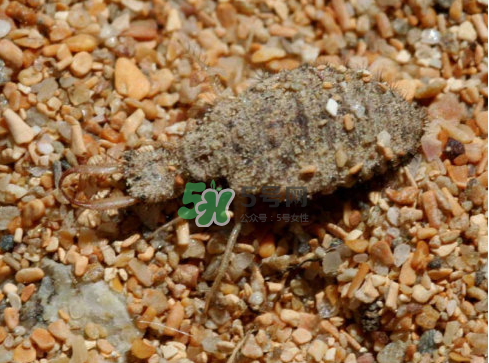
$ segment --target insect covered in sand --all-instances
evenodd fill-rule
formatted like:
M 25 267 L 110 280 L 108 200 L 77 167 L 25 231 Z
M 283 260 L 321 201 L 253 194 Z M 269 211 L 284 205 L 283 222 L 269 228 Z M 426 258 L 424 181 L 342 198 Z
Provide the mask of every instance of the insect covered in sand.
M 76 173 L 99 174 L 123 173 L 127 196 L 91 201 L 81 201 L 64 194 L 73 204 L 91 209 L 108 209 L 125 207 L 138 203 L 157 203 L 177 198 L 183 193 L 185 182 L 208 182 L 219 179 L 237 192 L 246 186 L 249 193 L 257 194 L 266 186 L 279 186 L 282 191 L 289 186 L 306 187 L 308 195 L 329 194 L 341 187 L 349 187 L 357 182 L 364 181 L 398 166 L 417 150 L 427 115 L 420 106 L 408 102 L 388 85 L 373 80 L 369 72 L 349 70 L 344 67 L 305 65 L 294 70 L 281 72 L 263 80 L 237 96 L 222 99 L 201 119 L 187 121 L 187 131 L 180 140 L 146 152 L 128 151 L 124 153 L 124 160 L 121 164 L 100 166 L 82 165 L 66 171 L 60 181 L 60 187 L 68 175 Z M 206 310 L 222 279 L 242 224 L 237 221 L 230 235 L 220 268 L 206 300 Z

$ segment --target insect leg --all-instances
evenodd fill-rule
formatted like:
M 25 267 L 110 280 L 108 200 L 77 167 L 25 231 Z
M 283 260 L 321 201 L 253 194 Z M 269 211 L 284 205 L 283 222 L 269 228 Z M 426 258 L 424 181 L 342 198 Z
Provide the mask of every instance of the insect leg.
M 227 242 L 226 249 L 223 255 L 218 271 L 211 288 L 209 292 L 207 293 L 204 310 L 204 314 L 206 314 L 214 296 L 219 288 L 221 281 L 224 276 L 225 272 L 229 265 L 230 260 L 233 249 L 239 235 L 241 228 L 241 221 L 237 220 L 229 237 Z

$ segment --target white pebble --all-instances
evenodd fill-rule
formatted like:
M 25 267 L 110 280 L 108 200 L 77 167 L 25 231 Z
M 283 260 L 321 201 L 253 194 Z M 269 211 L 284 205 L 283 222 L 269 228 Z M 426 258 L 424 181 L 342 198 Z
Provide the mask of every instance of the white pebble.
M 411 55 L 407 50 L 403 49 L 399 51 L 399 52 L 396 56 L 396 60 L 398 63 L 405 64 L 409 62 L 411 58 Z
M 54 148 L 50 142 L 45 140 L 42 140 L 37 143 L 37 149 L 40 153 L 44 155 L 48 155 L 52 153 L 54 150 Z
M 329 99 L 326 105 L 326 110 L 333 116 L 337 116 L 338 107 L 338 103 L 333 99 Z
M 390 147 L 391 143 L 391 136 L 387 131 L 383 130 L 377 135 L 377 145 L 378 145 L 382 147 Z
M 390 224 L 397 226 L 399 222 L 399 215 L 400 213 L 398 208 L 396 207 L 392 207 L 388 209 L 387 214 L 387 218 Z
M 9 34 L 10 30 L 11 30 L 11 26 L 9 21 L 2 19 L 0 19 L 0 38 L 2 38 Z
M 395 247 L 393 255 L 394 255 L 394 264 L 398 267 L 399 267 L 404 264 L 404 263 L 407 259 L 409 256 L 410 250 L 410 246 L 407 244 L 401 243 L 403 244 L 400 244 Z

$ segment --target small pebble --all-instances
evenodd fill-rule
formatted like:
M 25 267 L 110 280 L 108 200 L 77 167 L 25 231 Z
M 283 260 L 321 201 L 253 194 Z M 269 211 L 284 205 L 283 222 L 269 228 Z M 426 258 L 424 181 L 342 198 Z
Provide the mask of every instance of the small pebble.
M 397 341 L 388 344 L 378 353 L 377 358 L 378 363 L 403 363 L 406 348 L 406 344 L 401 341 Z
M 255 336 L 251 333 L 243 346 L 241 352 L 245 357 L 252 359 L 257 359 L 263 356 L 263 351 L 256 341 Z
M 150 90 L 150 83 L 146 77 L 134 63 L 127 58 L 120 58 L 116 60 L 115 68 L 115 72 L 114 76 L 116 89 L 119 94 L 138 100 L 142 99 L 147 95 Z
M 312 340 L 312 336 L 311 332 L 303 328 L 297 328 L 292 334 L 292 338 L 296 344 L 302 345 Z
M 10 252 L 13 250 L 14 246 L 14 236 L 10 234 L 5 234 L 7 235 L 2 235 L 0 238 L 0 250 L 3 252 Z
M 21 49 L 11 41 L 7 39 L 0 39 L 0 58 L 9 66 L 13 68 L 18 69 L 22 67 L 23 63 L 23 53 Z
M 72 61 L 70 65 L 70 69 L 73 74 L 78 77 L 82 77 L 84 76 L 91 70 L 93 62 L 92 57 L 88 52 L 83 51 L 83 52 L 78 53 L 74 56 Z
M 10 131 L 15 142 L 19 144 L 23 144 L 28 143 L 33 140 L 34 136 L 35 136 L 34 132 L 30 126 L 26 124 L 22 118 L 16 113 L 12 110 L 8 108 L 4 110 L 3 115 L 5 118 L 8 127 Z M 2 45 L 0 40 L 0 50 Z
M 54 347 L 55 343 L 55 341 L 53 337 L 47 330 L 40 328 L 34 328 L 31 334 L 31 339 L 36 346 L 38 346 L 41 350 L 45 351 L 49 351 L 50 350 Z
M 2 38 L 9 34 L 11 27 L 10 22 L 4 19 L 0 19 L 0 38 Z
M 156 352 L 156 348 L 145 340 L 141 339 L 138 338 L 133 341 L 131 347 L 131 351 L 134 356 L 135 357 L 139 359 L 147 359 L 152 356 Z

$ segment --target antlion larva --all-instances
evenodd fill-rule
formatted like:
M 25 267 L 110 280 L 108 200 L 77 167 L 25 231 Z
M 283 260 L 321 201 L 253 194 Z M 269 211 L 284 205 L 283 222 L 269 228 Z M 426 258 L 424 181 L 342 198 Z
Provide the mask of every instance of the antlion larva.
M 368 73 L 327 66 L 315 67 L 306 65 L 294 70 L 281 72 L 263 80 L 234 98 L 221 99 L 202 119 L 188 121 L 186 134 L 178 141 L 148 152 L 128 151 L 124 154 L 125 161 L 120 166 L 83 166 L 67 171 L 64 176 L 73 173 L 110 173 L 121 169 L 125 178 L 128 196 L 116 199 L 83 202 L 70 199 L 74 204 L 97 209 L 105 209 L 130 205 L 139 202 L 154 203 L 176 198 L 183 193 L 185 182 L 220 180 L 226 181 L 230 188 L 240 192 L 242 187 L 253 187 L 247 192 L 258 194 L 263 186 L 279 186 L 284 189 L 288 186 L 306 187 L 308 195 L 333 193 L 338 187 L 351 187 L 355 182 L 367 180 L 396 166 L 417 150 L 425 122 L 425 112 L 421 107 L 408 102 L 386 84 L 371 80 Z M 239 222 L 233 234 L 234 240 L 239 230 Z M 215 285 L 219 283 L 220 278 L 216 278 Z

